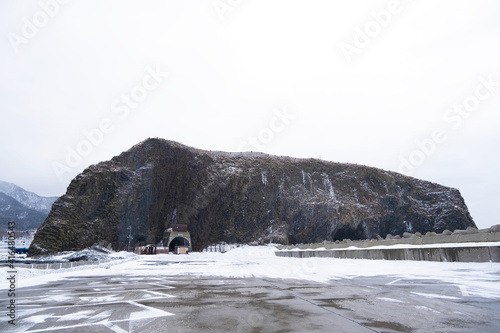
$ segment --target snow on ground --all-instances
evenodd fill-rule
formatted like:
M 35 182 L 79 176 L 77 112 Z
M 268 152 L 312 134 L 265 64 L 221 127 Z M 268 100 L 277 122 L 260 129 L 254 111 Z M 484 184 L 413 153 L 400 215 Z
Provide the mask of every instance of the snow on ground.
M 250 277 L 285 279 L 299 279 L 323 283 L 333 280 L 363 277 L 386 276 L 390 278 L 388 284 L 405 279 L 421 279 L 438 280 L 458 286 L 464 295 L 491 298 L 500 298 L 500 263 L 477 263 L 369 260 L 356 259 L 316 258 L 296 258 L 278 257 L 274 255 L 275 246 L 244 246 L 225 253 L 199 253 L 195 252 L 185 255 L 164 254 L 148 256 L 139 256 L 124 252 L 111 254 L 122 259 L 94 266 L 82 266 L 70 269 L 52 270 L 40 270 L 24 268 L 18 268 L 18 288 L 43 284 L 48 282 L 61 280 L 70 276 L 120 275 L 137 276 L 170 276 L 174 275 L 213 276 L 241 278 Z M 2 270 L 2 275 L 6 275 L 6 270 Z
M 113 266 L 139 258 L 136 254 L 123 251 L 110 253 L 107 257 L 113 261 L 103 262 L 97 265 L 87 266 L 80 266 L 64 269 L 38 269 L 24 268 L 20 265 L 25 257 L 21 257 L 21 259 L 16 265 L 14 270 L 17 276 L 16 287 L 19 288 L 33 286 L 55 281 L 61 280 L 68 276 L 83 275 L 93 272 L 106 271 L 109 273 L 109 269 Z M 46 257 L 44 259 L 47 263 L 63 260 L 74 252 L 69 252 Z M 0 279 L 5 280 L 11 269 L 6 266 L 0 270 Z M 0 290 L 6 287 L 6 285 L 0 285 Z M 16 259 L 19 257 L 16 254 Z

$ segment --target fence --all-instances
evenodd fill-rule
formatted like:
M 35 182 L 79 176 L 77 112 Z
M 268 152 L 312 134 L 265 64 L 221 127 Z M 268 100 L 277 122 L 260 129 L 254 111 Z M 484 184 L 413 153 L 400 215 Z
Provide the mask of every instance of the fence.
M 18 267 L 23 268 L 40 269 L 60 269 L 71 268 L 80 266 L 93 265 L 98 265 L 109 261 L 78 261 L 76 262 L 71 262 L 53 263 L 49 263 L 27 264 L 20 264 L 15 266 Z
M 206 247 L 208 248 L 203 249 L 203 252 L 225 252 L 224 249 L 224 244 L 218 243 L 216 244 L 212 244 L 208 246 Z
M 236 244 L 216 243 L 217 244 L 212 244 L 205 248 L 202 252 L 219 252 L 224 253 L 230 250 L 238 247 L 242 245 Z

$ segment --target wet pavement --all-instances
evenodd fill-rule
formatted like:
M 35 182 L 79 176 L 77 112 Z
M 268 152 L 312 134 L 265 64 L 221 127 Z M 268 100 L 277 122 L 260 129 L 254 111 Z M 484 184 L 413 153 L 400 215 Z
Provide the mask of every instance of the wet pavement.
M 2 331 L 11 332 L 239 332 L 490 332 L 500 332 L 500 304 L 499 300 L 467 295 L 467 290 L 440 281 L 425 279 L 417 280 L 386 276 L 343 279 L 322 283 L 300 280 L 251 278 L 232 278 L 185 276 L 130 276 L 125 272 L 119 274 L 82 276 L 77 274 L 59 281 L 37 286 L 18 289 L 16 328 L 2 321 Z M 0 304 L 5 304 L 6 299 L 0 299 Z

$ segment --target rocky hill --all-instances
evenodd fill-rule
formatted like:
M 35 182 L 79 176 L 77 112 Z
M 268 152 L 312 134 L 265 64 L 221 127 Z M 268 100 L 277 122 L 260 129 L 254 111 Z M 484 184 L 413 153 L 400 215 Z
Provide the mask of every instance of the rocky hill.
M 233 153 L 204 151 L 161 139 L 148 139 L 108 161 L 89 167 L 71 182 L 66 193 L 55 202 L 49 215 L 36 234 L 30 249 L 30 255 L 67 250 L 79 250 L 99 242 L 111 243 L 114 249 L 124 249 L 127 243 L 127 226 L 132 226 L 133 244 L 137 242 L 157 243 L 162 240 L 165 229 L 173 224 L 188 224 L 194 249 L 198 250 L 211 243 L 220 241 L 244 243 L 255 241 L 262 243 L 271 241 L 285 244 L 384 237 L 388 234 L 401 235 L 405 232 L 421 232 L 463 229 L 475 225 L 458 190 L 379 169 L 359 165 L 335 163 L 312 159 L 299 159 L 255 153 Z

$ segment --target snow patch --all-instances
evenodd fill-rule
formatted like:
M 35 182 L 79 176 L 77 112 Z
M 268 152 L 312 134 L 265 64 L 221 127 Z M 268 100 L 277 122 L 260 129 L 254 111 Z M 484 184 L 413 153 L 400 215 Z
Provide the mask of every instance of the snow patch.
M 262 180 L 262 184 L 266 185 L 267 187 L 268 183 L 267 176 L 266 172 L 262 172 L 261 175 Z
M 324 184 L 328 191 L 330 200 L 331 200 L 335 202 L 337 201 L 333 186 L 331 181 L 328 175 L 325 174 L 324 177 Z
M 435 313 L 439 313 L 441 312 L 437 311 L 425 306 L 415 306 L 416 309 L 430 311 Z
M 87 319 L 89 316 L 90 315 L 94 313 L 94 311 L 90 310 L 86 310 L 82 311 L 79 311 L 75 313 L 70 313 L 65 315 L 59 316 L 55 316 L 53 317 L 58 318 L 58 321 L 75 321 L 85 319 Z
M 433 294 L 417 292 L 411 292 L 411 293 L 416 295 L 421 296 L 428 298 L 434 298 L 445 299 L 460 300 L 460 298 L 451 296 L 441 295 L 437 294 Z
M 390 302 L 397 303 L 404 303 L 403 301 L 395 299 L 383 297 L 378 297 L 379 300 Z

